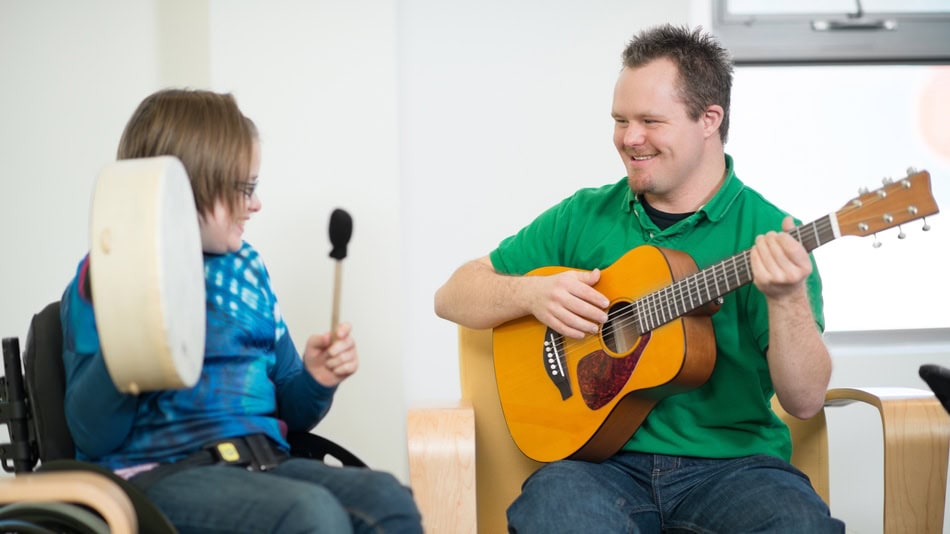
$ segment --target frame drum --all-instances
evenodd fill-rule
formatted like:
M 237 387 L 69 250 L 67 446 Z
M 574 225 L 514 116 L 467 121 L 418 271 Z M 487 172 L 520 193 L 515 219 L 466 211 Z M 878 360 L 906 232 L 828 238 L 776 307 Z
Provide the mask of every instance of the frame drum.
M 133 394 L 145 391 L 187 388 L 196 384 L 202 368 L 205 344 L 205 287 L 203 259 L 197 211 L 186 169 L 176 157 L 162 157 L 122 160 L 109 164 L 98 176 L 93 197 L 90 231 L 90 278 L 98 333 L 105 363 L 112 380 L 120 391 Z

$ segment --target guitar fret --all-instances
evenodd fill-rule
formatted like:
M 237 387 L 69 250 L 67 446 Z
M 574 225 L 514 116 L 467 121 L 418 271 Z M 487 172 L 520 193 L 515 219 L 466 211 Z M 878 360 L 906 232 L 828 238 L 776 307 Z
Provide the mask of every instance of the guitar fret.
M 652 330 L 650 323 L 650 311 L 648 299 L 643 299 L 641 305 L 642 315 L 641 317 L 644 324 L 645 331 L 649 331 Z
M 725 292 L 728 286 L 728 281 L 727 274 L 725 270 L 724 262 L 719 262 L 714 269 L 715 279 L 716 285 L 716 289 L 717 297 Z M 720 289 L 720 279 L 725 285 Z
M 674 284 L 670 286 L 670 305 L 671 303 L 669 318 L 670 319 L 679 315 L 678 311 L 676 289 L 676 285 Z
M 711 276 L 712 288 L 712 292 L 707 295 L 707 299 L 712 300 L 719 291 L 718 275 L 717 271 L 719 264 L 714 264 L 709 267 L 708 271 Z
M 699 305 L 694 302 L 693 301 L 693 291 L 689 289 L 689 305 L 691 310 L 694 309 Z M 695 276 L 692 276 L 688 279 L 692 280 L 696 278 Z M 687 281 L 687 287 L 689 287 L 689 283 Z M 696 298 L 699 298 L 698 294 Z
M 676 309 L 676 285 L 674 284 L 667 287 L 667 292 L 669 297 L 669 301 L 667 304 L 667 309 L 668 315 L 667 320 L 677 316 Z
M 730 272 L 728 264 L 732 258 L 729 258 L 720 263 L 722 271 L 722 278 L 723 286 L 719 293 L 719 297 L 728 292 L 730 288 Z
M 667 293 L 669 299 L 666 306 L 666 315 L 665 320 L 669 321 L 678 315 L 679 315 L 676 311 L 676 286 L 671 286 L 668 288 Z
M 672 292 L 671 288 L 667 288 L 664 292 L 666 294 L 666 298 L 663 299 L 665 304 L 665 308 L 666 314 L 664 317 L 664 323 L 670 320 L 676 316 L 674 312 L 675 310 L 670 307 L 670 303 L 673 299 Z
M 709 290 L 709 285 L 708 278 L 705 271 L 704 272 L 703 279 L 706 291 L 706 297 L 707 297 L 706 301 L 708 302 L 712 300 L 712 298 L 711 294 Z
M 660 301 L 660 305 L 659 309 L 660 315 L 660 319 L 661 323 L 665 323 L 670 313 L 668 305 L 668 299 L 667 295 L 668 291 L 668 288 L 665 288 L 658 293 L 658 297 Z
M 648 295 L 641 300 L 643 303 L 643 314 L 640 316 L 643 321 L 643 328 L 645 328 L 644 333 L 654 329 L 650 324 L 650 313 L 652 313 L 650 310 L 650 296 Z
M 675 285 L 679 293 L 679 302 L 682 307 L 682 312 L 679 312 L 677 307 L 677 317 L 680 313 L 685 314 L 688 310 L 687 305 L 684 298 L 684 288 L 682 282 L 677 282 Z
M 657 293 L 658 298 L 660 302 L 659 304 L 660 318 L 659 324 L 665 324 L 668 320 L 670 313 L 667 294 L 668 294 L 668 288 L 664 288 L 664 289 Z
M 639 319 L 642 332 L 646 332 L 650 330 L 648 319 L 648 311 L 649 310 L 645 309 L 646 303 L 645 298 L 642 298 L 637 301 L 638 303 L 638 307 Z
M 735 275 L 736 284 L 737 288 L 740 284 L 739 271 L 737 266 L 736 261 L 737 256 L 733 256 L 731 259 L 732 261 L 733 271 Z
M 635 309 L 637 310 L 637 322 L 640 323 L 640 333 L 649 331 L 646 326 L 643 322 L 643 299 L 637 299 L 633 304 Z
M 693 275 L 693 288 L 692 293 L 695 299 L 695 304 L 697 307 L 701 306 L 703 302 L 702 295 L 701 285 L 700 284 L 702 276 L 702 272 Z
M 652 300 L 651 304 L 653 312 L 652 317 L 652 321 L 653 319 L 651 330 L 655 328 L 661 324 L 660 320 L 659 311 L 659 306 L 657 302 L 658 298 L 658 294 L 653 292 L 652 296 Z

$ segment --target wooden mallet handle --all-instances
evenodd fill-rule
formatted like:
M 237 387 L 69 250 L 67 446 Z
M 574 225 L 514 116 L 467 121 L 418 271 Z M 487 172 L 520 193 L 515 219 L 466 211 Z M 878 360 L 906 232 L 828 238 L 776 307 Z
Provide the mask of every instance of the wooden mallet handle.
M 329 237 L 333 247 L 329 255 L 336 260 L 332 309 L 331 316 L 331 344 L 336 338 L 336 332 L 339 322 L 339 311 L 342 280 L 342 261 L 346 256 L 348 243 L 352 234 L 352 218 L 345 210 L 337 208 L 331 214 L 329 225 Z

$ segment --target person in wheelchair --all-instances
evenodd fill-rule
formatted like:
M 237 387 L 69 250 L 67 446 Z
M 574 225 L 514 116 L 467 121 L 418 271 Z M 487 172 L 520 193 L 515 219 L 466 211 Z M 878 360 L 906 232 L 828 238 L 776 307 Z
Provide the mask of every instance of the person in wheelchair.
M 340 324 L 332 338 L 330 332 L 309 336 L 301 358 L 282 317 L 264 263 L 256 250 L 241 238 L 246 222 L 263 207 L 256 193 L 261 155 L 256 125 L 242 113 L 232 95 L 196 90 L 168 89 L 145 97 L 126 125 L 118 147 L 118 160 L 171 155 L 181 159 L 189 177 L 199 218 L 206 291 L 206 337 L 202 371 L 194 387 L 130 394 L 120 392 L 111 380 L 101 351 L 89 280 L 90 256 L 82 259 L 62 298 L 63 353 L 66 375 L 66 418 L 77 449 L 77 458 L 104 465 L 142 490 L 180 532 L 421 532 L 421 518 L 409 490 L 390 474 L 365 468 L 331 466 L 316 460 L 291 457 L 285 431 L 309 431 L 326 415 L 338 385 L 358 370 L 359 358 L 349 323 Z

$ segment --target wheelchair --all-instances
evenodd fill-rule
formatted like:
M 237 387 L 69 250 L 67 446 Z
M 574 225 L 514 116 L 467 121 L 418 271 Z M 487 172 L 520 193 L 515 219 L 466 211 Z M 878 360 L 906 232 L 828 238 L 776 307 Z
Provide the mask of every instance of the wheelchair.
M 0 477 L 0 532 L 87 534 L 135 532 L 150 534 L 176 533 L 175 528 L 138 488 L 103 467 L 75 459 L 75 447 L 66 422 L 64 405 L 65 375 L 62 357 L 62 329 L 60 321 L 60 303 L 56 300 L 32 317 L 25 348 L 21 355 L 18 338 L 3 338 L 4 377 L 0 377 L 0 423 L 7 426 L 9 442 L 0 445 L 0 461 L 3 469 L 14 476 Z M 336 465 L 367 467 L 361 459 L 335 442 L 309 432 L 290 432 L 287 437 L 293 456 L 315 459 Z

